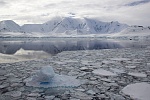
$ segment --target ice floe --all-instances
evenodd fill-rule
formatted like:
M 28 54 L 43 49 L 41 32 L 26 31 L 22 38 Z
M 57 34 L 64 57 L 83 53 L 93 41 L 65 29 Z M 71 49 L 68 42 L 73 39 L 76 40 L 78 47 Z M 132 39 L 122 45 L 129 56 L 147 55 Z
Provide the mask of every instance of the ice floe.
M 121 69 L 114 68 L 110 68 L 110 70 L 114 71 L 113 72 L 118 74 L 125 73 L 125 71 Z
M 5 93 L 5 95 L 11 95 L 13 97 L 17 97 L 21 96 L 22 93 L 19 91 L 13 91 Z
M 132 59 L 126 58 L 110 58 L 110 60 L 119 61 L 130 61 Z
M 147 77 L 147 75 L 143 73 L 140 73 L 130 72 L 127 74 L 132 76 L 139 77 Z
M 132 68 L 130 69 L 135 68 L 136 68 L 136 66 L 124 66 L 127 68 Z
M 150 67 L 150 63 L 147 63 L 147 66 Z
M 122 89 L 122 92 L 127 95 L 128 95 L 132 98 L 136 100 L 150 100 L 150 84 L 146 83 L 147 82 L 143 82 L 141 83 L 137 83 L 128 85 Z
M 97 75 L 108 76 L 116 76 L 118 75 L 114 73 L 103 69 L 97 69 L 93 71 L 92 72 Z

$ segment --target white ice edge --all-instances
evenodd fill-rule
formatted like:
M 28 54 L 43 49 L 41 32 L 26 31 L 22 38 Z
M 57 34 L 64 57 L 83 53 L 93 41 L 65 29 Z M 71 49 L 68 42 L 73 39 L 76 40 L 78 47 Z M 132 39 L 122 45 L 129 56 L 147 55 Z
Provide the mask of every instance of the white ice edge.
M 122 92 L 126 95 L 128 95 L 132 98 L 136 100 L 150 100 L 150 84 L 146 83 L 147 82 L 143 82 L 141 83 L 137 83 L 128 85 L 122 89 Z

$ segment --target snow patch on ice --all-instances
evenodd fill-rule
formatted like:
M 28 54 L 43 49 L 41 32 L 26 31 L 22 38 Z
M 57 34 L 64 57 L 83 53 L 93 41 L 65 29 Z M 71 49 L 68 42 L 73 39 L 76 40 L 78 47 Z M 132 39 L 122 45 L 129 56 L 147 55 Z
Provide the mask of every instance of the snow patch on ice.
M 131 96 L 133 99 L 140 100 L 150 100 L 150 84 L 144 82 L 142 83 L 137 83 L 128 85 L 122 89 L 122 92 L 127 95 Z

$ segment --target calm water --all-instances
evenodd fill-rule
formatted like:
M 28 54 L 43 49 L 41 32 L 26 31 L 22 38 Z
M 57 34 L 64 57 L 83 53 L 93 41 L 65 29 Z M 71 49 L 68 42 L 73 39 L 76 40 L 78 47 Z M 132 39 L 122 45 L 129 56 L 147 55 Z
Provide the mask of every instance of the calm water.
M 14 40 L 16 39 L 10 40 L 12 39 L 6 40 L 0 40 L 0 53 L 7 54 L 12 54 L 16 53 L 19 49 L 29 50 L 38 51 L 42 51 L 46 52 L 50 54 L 55 54 L 59 53 L 63 51 L 68 51 L 85 50 L 90 50 L 107 49 L 125 48 L 143 48 L 147 46 L 148 44 L 144 42 L 140 42 L 131 40 L 125 41 L 114 40 L 110 40 L 94 38 L 59 38 L 50 38 L 40 39 L 36 38 L 38 39 L 20 39 Z

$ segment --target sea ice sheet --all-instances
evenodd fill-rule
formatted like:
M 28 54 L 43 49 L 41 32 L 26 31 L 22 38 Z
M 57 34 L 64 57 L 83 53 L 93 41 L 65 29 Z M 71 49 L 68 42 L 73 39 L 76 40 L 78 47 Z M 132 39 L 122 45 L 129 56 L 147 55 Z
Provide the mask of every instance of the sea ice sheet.
M 122 92 L 127 95 L 128 95 L 134 99 L 137 100 L 150 100 L 150 84 L 146 83 L 147 82 L 143 82 L 141 83 L 137 83 L 128 85 L 122 89 Z

